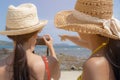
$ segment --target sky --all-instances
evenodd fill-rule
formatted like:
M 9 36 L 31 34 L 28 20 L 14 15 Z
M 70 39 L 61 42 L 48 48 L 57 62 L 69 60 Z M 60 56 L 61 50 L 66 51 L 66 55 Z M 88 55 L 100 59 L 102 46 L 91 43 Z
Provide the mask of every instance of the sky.
M 74 6 L 76 2 L 76 0 L 1 0 L 0 3 L 1 3 L 0 6 L 0 31 L 3 30 L 5 30 L 6 19 L 7 9 L 8 11 L 8 6 L 11 5 L 17 6 L 24 3 L 32 3 L 36 5 L 37 6 L 38 14 L 40 20 L 48 20 L 48 24 L 44 28 L 40 34 L 39 32 L 39 35 L 50 34 L 53 38 L 55 44 L 58 43 L 66 43 L 72 45 L 73 45 L 73 43 L 69 41 L 66 41 L 62 42 L 59 37 L 58 35 L 63 34 L 76 35 L 78 34 L 74 32 L 70 32 L 63 30 L 57 29 L 54 25 L 54 17 L 56 13 L 62 10 L 73 10 L 74 8 Z M 120 20 L 120 0 L 114 0 L 114 16 L 118 19 Z M 9 41 L 10 41 L 6 36 L 0 35 L 0 40 Z

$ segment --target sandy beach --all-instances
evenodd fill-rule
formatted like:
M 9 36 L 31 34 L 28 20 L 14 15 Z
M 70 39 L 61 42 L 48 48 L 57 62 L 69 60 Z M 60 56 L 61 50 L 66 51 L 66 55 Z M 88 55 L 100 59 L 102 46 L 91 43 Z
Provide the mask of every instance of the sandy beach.
M 61 71 L 61 75 L 60 80 L 77 80 L 77 77 L 83 72 L 81 71 Z

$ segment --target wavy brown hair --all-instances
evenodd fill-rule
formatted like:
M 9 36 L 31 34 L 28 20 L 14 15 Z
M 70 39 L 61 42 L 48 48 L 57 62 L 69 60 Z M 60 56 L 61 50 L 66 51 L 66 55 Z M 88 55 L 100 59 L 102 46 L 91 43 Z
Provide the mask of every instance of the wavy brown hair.
M 30 74 L 29 67 L 27 61 L 26 53 L 23 47 L 24 43 L 28 41 L 31 37 L 38 33 L 38 31 L 31 33 L 22 35 L 12 36 L 8 36 L 8 38 L 12 39 L 16 44 L 15 43 L 14 54 L 13 69 L 13 75 L 12 79 L 15 80 L 30 80 Z
M 109 63 L 111 64 L 113 72 L 114 72 L 114 77 L 115 75 L 116 80 L 120 80 L 120 40 L 109 39 L 109 42 L 106 48 L 106 54 L 105 55 Z

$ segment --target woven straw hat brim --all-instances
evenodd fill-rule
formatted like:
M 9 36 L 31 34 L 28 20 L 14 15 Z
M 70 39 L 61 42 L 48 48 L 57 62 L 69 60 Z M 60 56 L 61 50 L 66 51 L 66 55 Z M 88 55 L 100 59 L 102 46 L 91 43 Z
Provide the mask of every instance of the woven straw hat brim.
M 99 34 L 103 36 L 115 39 L 119 39 L 117 36 L 109 34 L 109 32 L 107 30 L 103 29 L 103 25 L 101 24 L 96 24 L 83 22 L 75 18 L 72 13 L 72 10 L 68 10 L 70 11 L 63 11 L 59 12 L 56 14 L 54 22 L 56 27 L 62 29 L 70 31 L 82 33 L 93 34 Z
M 5 35 L 21 35 L 30 33 L 34 32 L 38 30 L 39 31 L 41 31 L 43 27 L 47 24 L 47 20 L 40 20 L 39 23 L 33 26 L 27 28 L 15 30 L 12 30 L 0 31 L 0 34 Z

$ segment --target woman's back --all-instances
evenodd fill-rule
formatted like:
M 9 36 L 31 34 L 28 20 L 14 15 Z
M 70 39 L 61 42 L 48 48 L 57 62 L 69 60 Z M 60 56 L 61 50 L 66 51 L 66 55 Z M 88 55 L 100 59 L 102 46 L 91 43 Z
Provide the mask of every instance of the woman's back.
M 45 64 L 41 56 L 34 54 L 29 53 L 31 54 L 27 55 L 28 67 L 29 67 L 30 75 L 30 79 L 32 80 L 36 80 L 35 77 L 38 76 L 42 79 L 39 80 L 47 80 L 47 74 L 45 68 Z M 0 80 L 8 80 L 12 79 L 13 75 L 12 77 L 13 73 L 13 71 L 12 67 L 13 69 L 12 65 L 13 67 L 12 62 L 13 58 L 10 56 L 0 61 Z M 50 73 L 51 71 L 51 77 L 53 77 L 53 79 L 58 80 L 56 79 L 60 76 L 59 67 L 58 61 L 54 58 L 54 57 L 50 56 L 46 58 L 48 58 Z
M 83 71 L 84 71 L 83 75 L 82 76 L 82 80 L 115 80 L 115 77 L 111 66 L 108 61 L 104 55 L 105 54 L 98 53 L 94 55 L 91 56 L 93 57 L 91 57 L 85 62 Z
M 47 75 L 47 71 L 45 63 L 46 64 L 50 64 L 47 66 L 49 66 L 51 74 L 51 78 L 54 77 L 54 80 L 58 80 L 59 76 L 56 76 L 58 75 L 53 72 L 56 68 L 59 69 L 59 68 L 55 51 L 54 50 L 53 44 L 53 40 L 51 36 L 49 35 L 45 35 L 42 37 L 44 41 L 46 46 L 49 48 L 50 54 L 51 55 L 50 59 L 48 58 L 44 58 L 49 61 L 43 61 L 42 57 L 35 54 L 33 54 L 33 52 L 35 49 L 36 43 L 38 36 L 38 34 L 43 28 L 47 23 L 47 20 L 39 20 L 37 13 L 37 7 L 33 4 L 29 3 L 25 3 L 18 6 L 17 7 L 12 5 L 10 7 L 9 5 L 7 17 L 6 30 L 1 32 L 0 34 L 6 35 L 9 38 L 13 41 L 14 45 L 13 53 L 7 58 L 2 61 L 1 60 L 0 75 L 1 80 L 11 80 L 9 79 L 18 80 L 30 80 L 34 78 L 34 79 L 39 80 L 47 80 L 43 78 L 49 77 Z M 30 16 L 30 14 L 34 15 L 35 16 Z M 54 73 L 56 75 L 54 76 L 53 77 Z M 49 78 L 48 80 L 50 80 Z
M 33 78 L 37 76 L 38 76 L 42 79 L 40 80 L 49 80 L 47 79 L 48 75 L 46 72 L 45 63 L 43 60 L 42 56 L 39 56 L 35 54 L 32 54 L 27 56 L 29 60 L 28 59 L 28 64 L 30 67 L 30 72 L 31 78 Z M 52 79 L 57 80 L 60 76 L 59 64 L 57 60 L 52 56 L 48 56 L 46 57 L 48 61 L 48 65 L 50 70 L 51 78 L 54 78 Z
M 8 57 L 7 58 L 0 60 L 0 79 L 3 80 L 10 80 L 12 78 L 13 72 L 12 65 L 11 64 L 12 60 L 11 62 L 12 59 Z

